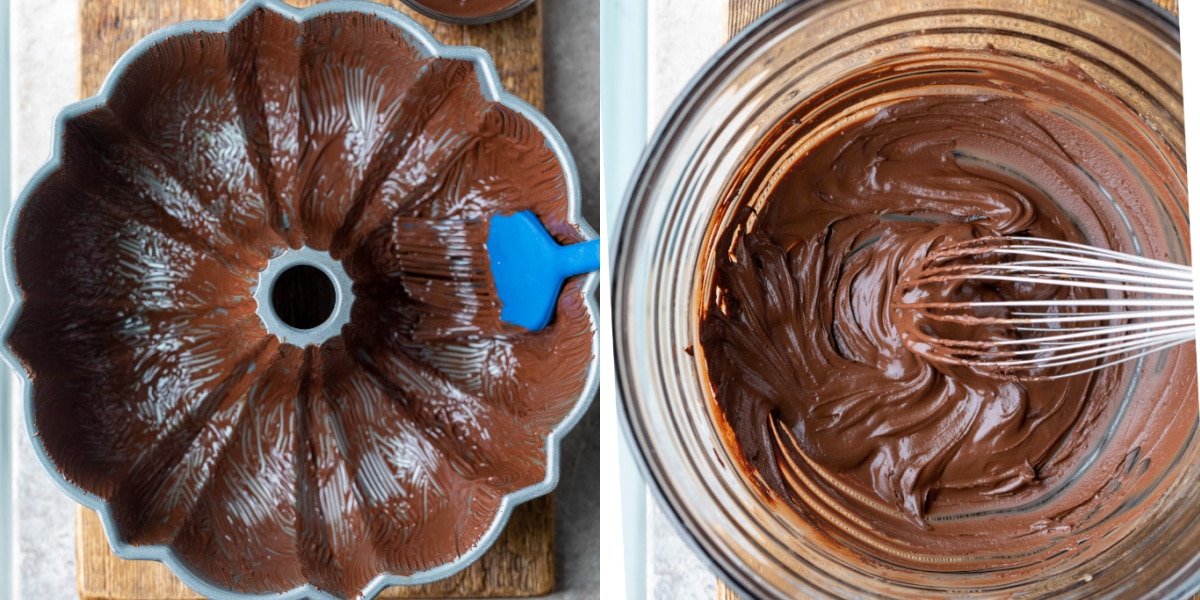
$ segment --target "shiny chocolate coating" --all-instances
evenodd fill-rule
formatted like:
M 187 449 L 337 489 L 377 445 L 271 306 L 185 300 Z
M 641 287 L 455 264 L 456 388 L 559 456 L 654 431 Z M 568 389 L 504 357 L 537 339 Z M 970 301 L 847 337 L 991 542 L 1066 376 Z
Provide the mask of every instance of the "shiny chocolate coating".
M 143 53 L 112 84 L 111 97 L 65 123 L 57 167 L 29 192 L 12 239 L 16 281 L 24 303 L 8 342 L 32 378 L 31 415 L 45 453 L 68 482 L 110 504 L 117 538 L 134 545 L 167 545 L 187 568 L 215 586 L 246 593 L 282 592 L 309 584 L 338 597 L 356 597 L 380 573 L 407 575 L 450 564 L 471 549 L 494 526 L 503 497 L 548 479 L 548 434 L 570 414 L 586 385 L 595 329 L 579 280 L 565 286 L 553 324 L 541 332 L 415 341 L 411 332 L 421 316 L 406 293 L 390 248 L 394 217 L 484 219 L 499 211 L 533 210 L 561 243 L 583 239 L 568 216 L 569 176 L 543 134 L 526 116 L 486 96 L 473 62 L 426 56 L 400 28 L 376 15 L 346 12 L 317 13 L 302 22 L 259 7 L 224 32 L 198 32 L 166 38 Z M 270 257 L 300 246 L 329 252 L 353 280 L 354 308 L 339 337 L 302 347 L 280 342 L 258 319 L 252 289 Z
M 939 244 L 987 235 L 1021 235 L 1077 241 L 1163 259 L 1187 260 L 1170 241 L 1188 238 L 1183 191 L 1165 175 L 1182 172 L 1182 157 L 1162 153 L 1145 123 L 1071 65 L 1048 65 L 1036 74 L 1005 68 L 986 53 L 938 61 L 936 53 L 921 53 L 864 71 L 802 105 L 748 159 L 740 180 L 729 187 L 734 216 L 718 238 L 699 336 L 719 417 L 752 480 L 831 538 L 879 560 L 934 571 L 973 571 L 1027 567 L 1078 546 L 1084 538 L 1119 528 L 1126 502 L 1174 458 L 1196 418 L 1195 345 L 1148 360 L 1145 368 L 1129 364 L 1061 380 L 1016 381 L 926 360 L 913 333 L 929 326 L 894 300 L 905 291 L 904 275 Z M 943 298 L 1031 299 L 1047 293 L 1027 286 L 965 286 L 951 290 L 919 290 Z M 1119 414 L 1124 426 L 1110 429 Z

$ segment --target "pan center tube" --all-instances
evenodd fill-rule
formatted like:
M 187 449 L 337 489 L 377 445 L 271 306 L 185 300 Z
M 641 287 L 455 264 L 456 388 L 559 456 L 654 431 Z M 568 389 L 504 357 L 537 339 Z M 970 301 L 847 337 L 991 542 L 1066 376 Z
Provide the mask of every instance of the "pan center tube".
M 278 336 L 282 342 L 302 347 L 312 344 L 319 345 L 340 334 L 343 326 L 349 323 L 353 301 L 352 282 L 339 260 L 333 259 L 328 252 L 305 248 L 289 249 L 271 259 L 259 275 L 259 280 L 253 291 L 257 306 L 257 312 L 268 333 Z

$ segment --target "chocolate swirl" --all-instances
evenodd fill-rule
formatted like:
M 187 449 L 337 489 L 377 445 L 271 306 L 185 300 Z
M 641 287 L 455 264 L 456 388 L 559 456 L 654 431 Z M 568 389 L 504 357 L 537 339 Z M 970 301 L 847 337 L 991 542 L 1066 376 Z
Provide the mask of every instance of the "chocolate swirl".
M 1055 381 L 1010 381 L 926 360 L 915 345 L 925 324 L 892 301 L 903 289 L 903 275 L 940 244 L 988 235 L 1023 235 L 1084 242 L 1099 246 L 1163 252 L 1161 224 L 1134 218 L 1132 235 L 1117 225 L 1150 211 L 1148 199 L 1128 183 L 1138 178 L 1128 159 L 1093 133 L 1093 125 L 1059 108 L 1067 97 L 1102 115 L 1110 109 L 1101 95 L 1075 100 L 1070 85 L 1003 71 L 944 71 L 909 74 L 905 83 L 954 92 L 917 94 L 862 110 L 834 132 L 805 127 L 799 118 L 767 143 L 747 175 L 741 207 L 718 241 L 710 303 L 701 323 L 701 341 L 716 401 L 747 464 L 767 489 L 828 530 L 840 530 L 851 543 L 883 549 L 889 560 L 928 563 L 928 556 L 984 552 L 1008 562 L 1036 544 L 1021 539 L 1052 527 L 1081 503 L 1099 502 L 1090 483 L 1060 494 L 1106 441 L 1106 429 L 1129 386 L 1133 368 L 1117 368 Z M 963 298 L 993 296 L 1020 298 L 1044 292 L 1016 286 L 970 286 L 951 290 Z M 1177 389 L 1169 402 L 1186 414 L 1195 389 Z M 1185 359 L 1171 365 L 1194 375 Z

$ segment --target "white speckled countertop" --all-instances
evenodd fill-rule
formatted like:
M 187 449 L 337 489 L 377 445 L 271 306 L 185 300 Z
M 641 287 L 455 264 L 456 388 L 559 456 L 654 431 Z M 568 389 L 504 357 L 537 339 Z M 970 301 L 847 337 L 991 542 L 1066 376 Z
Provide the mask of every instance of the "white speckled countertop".
M 71 0 L 51 0 L 36 2 L 16 0 L 11 5 L 11 58 L 10 83 L 12 91 L 13 198 L 50 154 L 52 123 L 60 108 L 77 100 L 79 62 L 78 3 Z M 37 462 L 26 433 L 19 391 L 8 396 L 14 403 L 15 478 L 14 537 L 16 543 L 14 592 L 18 598 L 75 598 L 74 503 L 50 481 Z
M 11 6 L 0 0 L 0 11 L 10 10 L 13 174 L 14 196 L 49 155 L 53 120 L 60 108 L 77 100 L 79 63 L 78 0 L 13 0 Z M 594 225 L 599 222 L 599 4 L 597 0 L 553 0 L 545 3 L 546 111 L 571 146 L 582 174 L 585 218 Z M 15 582 L 0 582 L 0 598 L 55 599 L 76 598 L 74 503 L 51 482 L 37 462 L 24 427 L 24 416 L 17 400 L 13 416 L 15 507 L 14 516 Z M 556 503 L 556 591 L 550 598 L 557 600 L 581 600 L 599 597 L 598 413 L 596 404 L 564 442 L 562 477 Z M 21 398 L 15 389 L 10 398 Z
M 713 0 L 651 0 L 648 5 L 647 24 L 648 33 L 647 48 L 647 109 L 648 133 L 652 134 L 665 113 L 685 86 L 707 61 L 725 42 L 726 3 Z M 648 597 L 658 600 L 693 599 L 701 600 L 716 599 L 716 579 L 699 560 L 688 545 L 680 538 L 674 526 L 658 508 L 653 498 L 649 498 L 647 513 L 647 547 L 648 563 L 646 587 Z

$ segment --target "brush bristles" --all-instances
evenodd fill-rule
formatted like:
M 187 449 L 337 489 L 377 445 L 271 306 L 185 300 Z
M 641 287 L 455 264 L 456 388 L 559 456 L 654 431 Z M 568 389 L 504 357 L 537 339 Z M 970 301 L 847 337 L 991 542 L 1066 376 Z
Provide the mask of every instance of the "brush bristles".
M 489 223 L 485 220 L 462 220 L 417 218 L 400 216 L 393 220 L 391 251 L 400 268 L 402 283 L 420 314 L 413 331 L 413 340 L 421 341 L 495 334 L 505 329 L 500 319 L 501 305 L 491 275 L 490 259 L 486 247 Z

